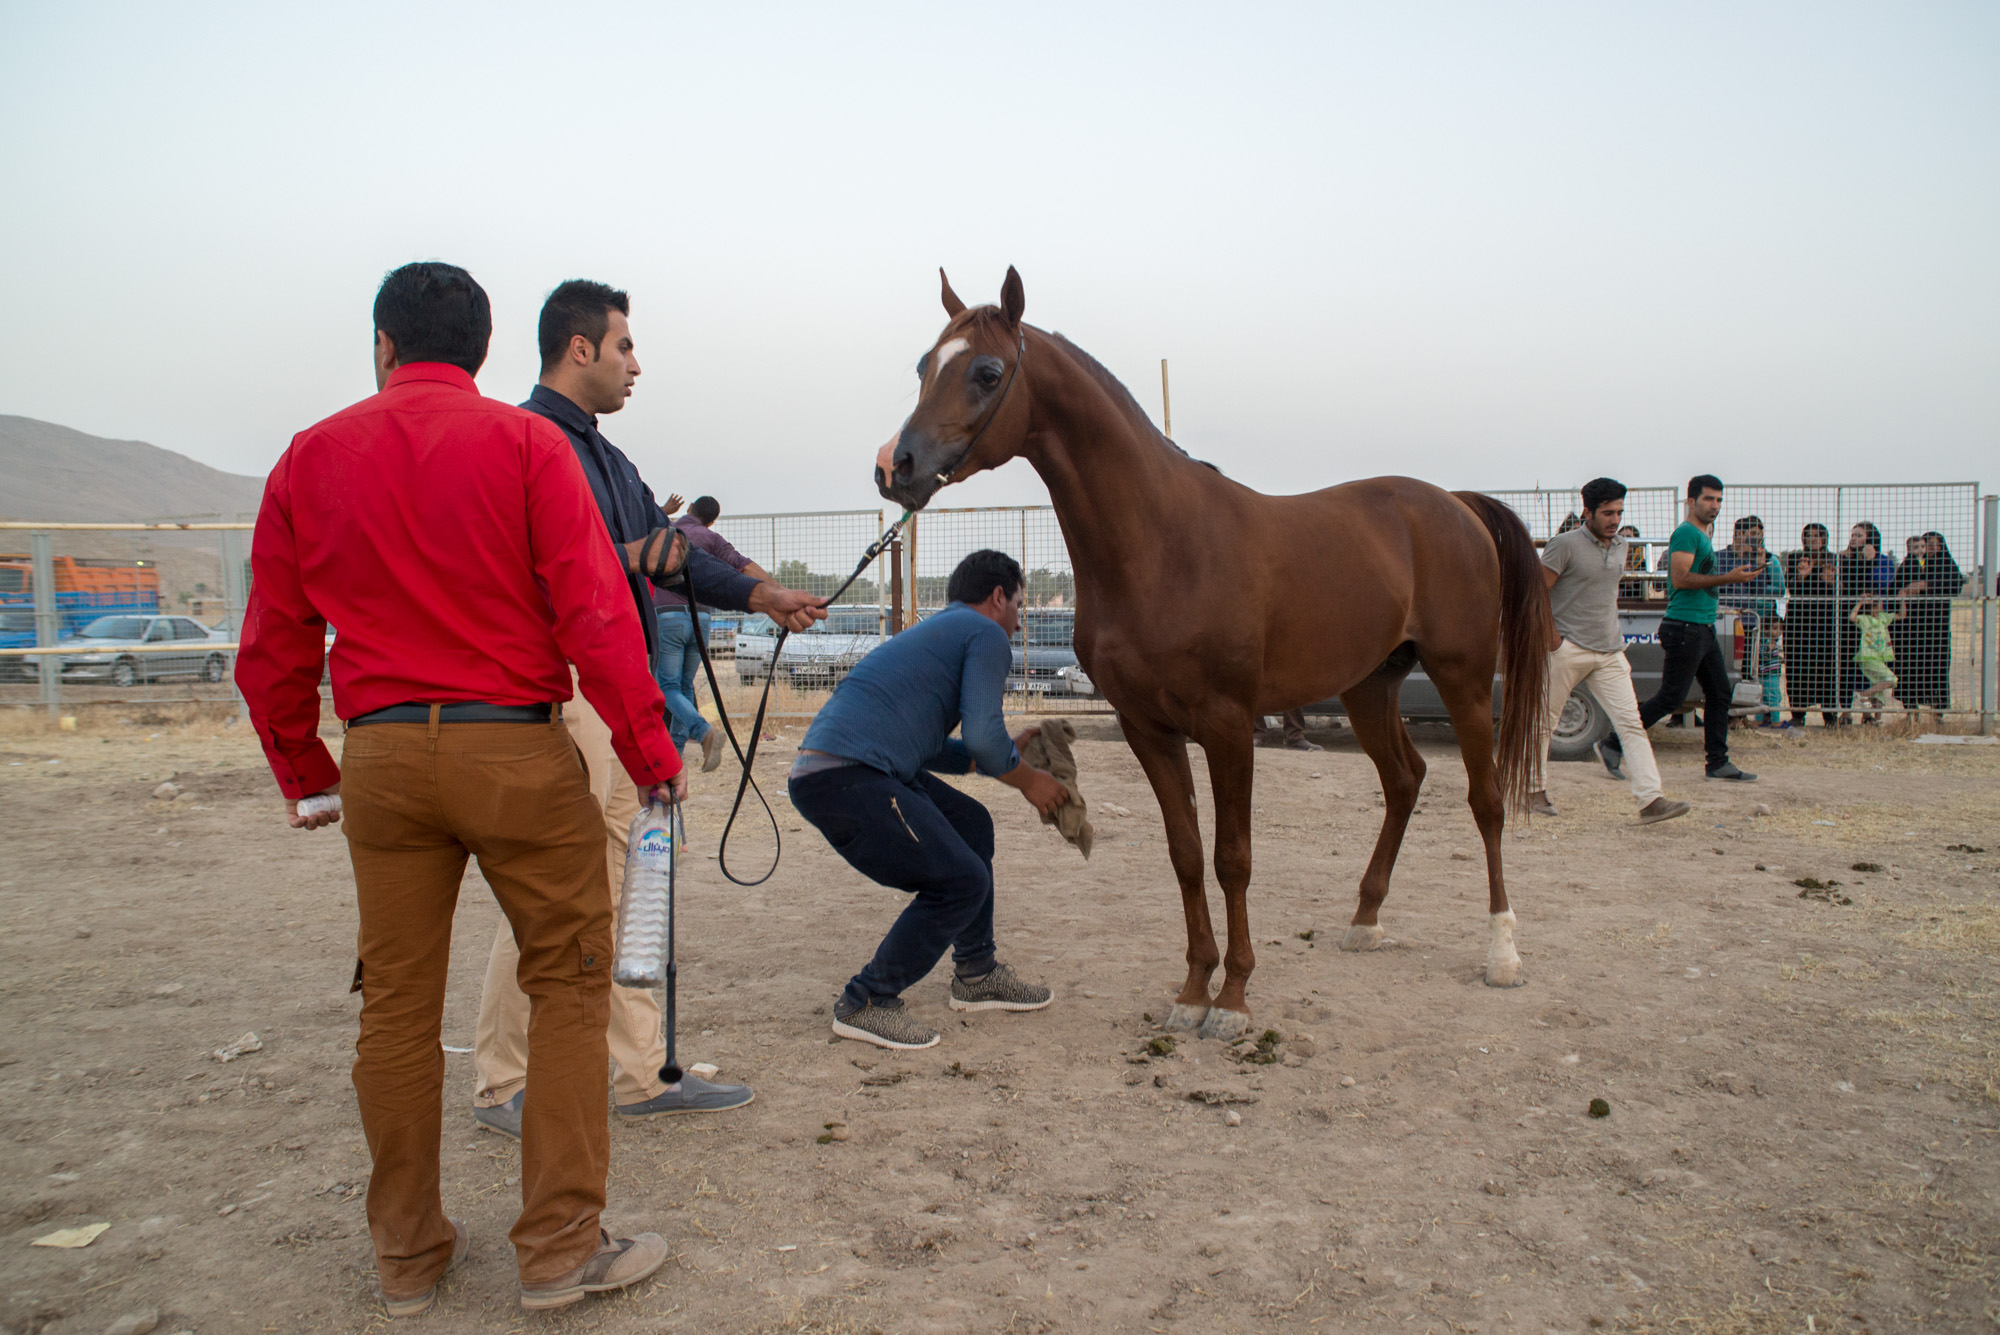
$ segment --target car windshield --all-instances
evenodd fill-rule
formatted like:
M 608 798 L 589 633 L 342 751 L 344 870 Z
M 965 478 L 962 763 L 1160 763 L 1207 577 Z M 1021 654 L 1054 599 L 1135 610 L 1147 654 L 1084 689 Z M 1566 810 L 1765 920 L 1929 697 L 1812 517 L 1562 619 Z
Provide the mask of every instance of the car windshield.
M 1029 616 L 1023 623 L 1027 643 L 1039 646 L 1068 646 L 1073 640 L 1073 622 L 1069 617 Z
M 858 634 L 879 632 L 882 624 L 882 616 L 873 609 L 863 611 L 830 611 L 828 619 L 822 627 L 827 633 Z
M 103 616 L 93 620 L 81 628 L 80 635 L 89 638 L 120 639 L 136 640 L 142 638 L 148 625 L 148 618 L 132 616 Z

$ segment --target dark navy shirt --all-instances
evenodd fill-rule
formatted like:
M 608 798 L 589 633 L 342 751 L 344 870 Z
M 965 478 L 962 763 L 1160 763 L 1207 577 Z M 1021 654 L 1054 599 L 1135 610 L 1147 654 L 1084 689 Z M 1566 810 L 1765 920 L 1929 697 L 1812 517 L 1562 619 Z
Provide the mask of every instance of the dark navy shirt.
M 1012 656 L 1008 636 L 994 621 L 961 602 L 952 605 L 887 641 L 858 662 L 819 711 L 800 747 L 860 762 L 910 783 L 921 770 L 966 774 L 974 765 L 989 776 L 1004 775 L 1020 764 L 1020 756 L 1004 726 L 1002 700 Z M 962 730 L 962 740 L 949 736 L 956 726 Z
M 653 530 L 672 524 L 629 459 L 599 432 L 595 418 L 559 392 L 538 384 L 521 407 L 552 422 L 564 432 L 574 449 L 613 542 L 634 542 Z M 701 550 L 691 546 L 689 567 L 702 605 L 748 612 L 750 594 L 759 582 Z M 658 658 L 658 628 L 645 576 L 627 572 L 627 580 L 644 633 L 647 660 L 650 664 Z

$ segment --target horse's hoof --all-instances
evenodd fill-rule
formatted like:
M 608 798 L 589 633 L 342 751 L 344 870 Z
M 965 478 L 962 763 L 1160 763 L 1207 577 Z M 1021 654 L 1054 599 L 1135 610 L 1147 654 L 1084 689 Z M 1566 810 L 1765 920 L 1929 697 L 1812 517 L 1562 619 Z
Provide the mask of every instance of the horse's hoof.
M 1179 1031 L 1194 1030 L 1201 1027 L 1210 1011 L 1210 1007 L 1191 1005 L 1175 1002 L 1162 1025 L 1165 1031 Z
M 1487 986 L 1507 988 L 1519 986 L 1525 981 L 1520 965 L 1520 958 L 1514 943 L 1515 913 L 1511 909 L 1490 916 L 1491 940 L 1486 968 L 1485 979 Z
M 1248 1013 L 1230 1010 L 1217 1006 L 1209 1009 L 1197 1036 L 1203 1039 L 1215 1039 L 1227 1042 L 1233 1042 L 1244 1035 L 1250 1026 L 1251 1018 Z
M 1384 935 L 1384 930 L 1379 924 L 1368 925 L 1352 924 L 1348 929 L 1341 942 L 1341 949 L 1353 952 L 1370 951 L 1380 948 Z

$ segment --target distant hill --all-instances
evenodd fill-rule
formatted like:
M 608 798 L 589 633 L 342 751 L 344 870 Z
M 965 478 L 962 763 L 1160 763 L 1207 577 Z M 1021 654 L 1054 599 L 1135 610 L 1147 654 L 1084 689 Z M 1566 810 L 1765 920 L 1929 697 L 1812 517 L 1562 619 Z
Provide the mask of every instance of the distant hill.
M 254 519 L 261 498 L 264 479 L 223 472 L 180 454 L 143 442 L 100 438 L 70 428 L 25 417 L 0 415 L 0 519 L 81 522 L 206 518 Z

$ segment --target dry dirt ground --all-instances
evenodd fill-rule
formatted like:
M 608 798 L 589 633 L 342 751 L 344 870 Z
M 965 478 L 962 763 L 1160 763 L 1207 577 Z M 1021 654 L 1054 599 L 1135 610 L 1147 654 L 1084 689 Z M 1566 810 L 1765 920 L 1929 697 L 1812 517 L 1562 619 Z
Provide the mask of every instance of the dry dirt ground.
M 758 1087 L 756 1104 L 732 1115 L 614 1126 L 610 1223 L 665 1234 L 674 1257 L 655 1283 L 542 1319 L 517 1311 L 507 1230 L 516 1204 L 518 1148 L 470 1123 L 471 1058 L 450 1056 L 445 1195 L 476 1241 L 418 1331 L 992 1331 L 1988 1331 L 2000 1318 L 2000 748 L 1923 747 L 1884 737 L 1744 738 L 1737 756 L 1766 779 L 1750 791 L 1702 784 L 1695 734 L 1659 734 L 1668 787 L 1698 803 L 1694 817 L 1641 831 L 1626 792 L 1590 766 L 1558 766 L 1550 786 L 1563 814 L 1506 836 L 1527 984 L 1514 991 L 1483 987 L 1484 889 L 1457 756 L 1440 732 L 1419 739 L 1431 773 L 1384 915 L 1390 944 L 1367 956 L 1336 950 L 1381 809 L 1372 769 L 1344 731 L 1319 755 L 1260 751 L 1252 914 L 1260 963 L 1251 990 L 1268 1062 L 1236 1060 L 1215 1042 L 1148 1043 L 1182 974 L 1183 926 L 1155 809 L 1131 756 L 1101 721 L 1084 726 L 1084 785 L 1098 808 L 1098 851 L 1087 864 L 1002 786 L 970 781 L 997 813 L 1002 955 L 1058 992 L 1046 1013 L 959 1018 L 945 1009 L 942 970 L 910 995 L 947 1033 L 939 1048 L 905 1056 L 829 1039 L 829 1003 L 900 905 L 849 870 L 783 804 L 784 868 L 756 890 L 725 885 L 709 862 L 729 771 L 700 780 L 691 816 L 696 871 L 683 899 L 682 1050 Z M 350 1094 L 352 901 L 342 839 L 284 829 L 260 755 L 242 728 L 141 720 L 58 734 L 19 714 L 0 728 L 0 1094 L 7 1142 L 0 1164 L 0 1328 L 99 1335 L 125 1314 L 158 1310 L 158 1331 L 361 1331 L 383 1327 L 363 1220 L 367 1157 Z M 469 1045 L 495 909 L 474 871 L 461 905 L 443 1041 Z M 109 1223 L 84 1249 L 31 1247 L 53 1229 Z M 210 1054 L 249 1030 L 263 1050 L 225 1065 Z M 187 791 L 170 803 L 149 794 L 170 777 Z

